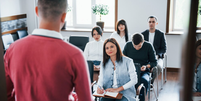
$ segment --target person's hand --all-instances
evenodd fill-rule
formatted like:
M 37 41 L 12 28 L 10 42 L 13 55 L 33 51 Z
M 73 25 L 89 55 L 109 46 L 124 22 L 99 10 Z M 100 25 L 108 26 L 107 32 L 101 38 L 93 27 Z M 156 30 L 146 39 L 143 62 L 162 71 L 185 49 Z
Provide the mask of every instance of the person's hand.
M 95 68 L 99 69 L 100 67 L 100 65 L 94 65 L 94 69 Z
M 197 96 L 201 96 L 201 92 L 196 92 L 192 95 Z
M 146 70 L 146 66 L 143 65 L 141 68 L 141 71 L 145 71 Z
M 108 92 L 119 92 L 119 89 L 117 88 L 109 88 L 105 90 Z
M 97 87 L 97 93 L 99 94 L 103 94 L 104 93 L 104 89 L 99 89 L 101 88 Z

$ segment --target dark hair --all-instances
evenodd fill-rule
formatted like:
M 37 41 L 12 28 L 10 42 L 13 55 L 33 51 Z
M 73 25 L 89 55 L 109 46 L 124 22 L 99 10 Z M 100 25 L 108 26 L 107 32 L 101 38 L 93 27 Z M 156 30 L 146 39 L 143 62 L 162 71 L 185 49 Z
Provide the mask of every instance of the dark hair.
M 98 33 L 98 34 L 102 36 L 102 30 L 100 26 L 95 26 L 92 30 L 91 34 L 93 38 L 93 32 L 95 29 Z
M 157 18 L 154 16 L 149 16 L 147 20 L 149 20 L 151 18 L 155 18 L 155 19 L 157 23 Z
M 125 33 L 125 40 L 127 43 L 128 39 L 128 32 L 127 25 L 125 20 L 122 19 L 120 20 L 116 23 L 116 29 L 118 34 L 120 35 L 120 29 L 119 31 L 118 27 L 120 24 L 125 25 L 125 31 L 124 29 Z
M 144 37 L 141 33 L 138 33 L 134 34 L 132 38 L 132 42 L 136 45 L 137 45 L 142 42 L 144 41 Z
M 108 61 L 110 57 L 109 54 L 108 56 L 105 50 L 105 47 L 108 42 L 110 42 L 114 44 L 115 44 L 115 45 L 117 49 L 116 57 L 116 61 L 119 62 L 120 61 L 121 62 L 122 61 L 122 57 L 123 55 L 121 51 L 120 47 L 116 40 L 113 38 L 108 38 L 110 39 L 106 39 L 103 46 L 103 64 L 104 68 L 105 66 Z
M 49 20 L 53 20 L 57 18 L 62 14 L 66 12 L 67 8 L 67 0 L 38 0 L 38 11 L 40 15 L 44 18 Z
M 201 45 L 201 40 L 200 38 L 197 42 L 196 40 L 195 49 L 200 45 Z

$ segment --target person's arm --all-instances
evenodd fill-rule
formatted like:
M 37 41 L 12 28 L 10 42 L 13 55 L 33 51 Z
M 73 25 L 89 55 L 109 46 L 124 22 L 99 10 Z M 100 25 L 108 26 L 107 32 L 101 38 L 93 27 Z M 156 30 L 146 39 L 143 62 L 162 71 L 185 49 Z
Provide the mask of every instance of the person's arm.
M 167 49 L 166 42 L 165 34 L 162 32 L 159 33 L 162 34 L 160 41 L 160 49 L 158 53 L 160 55 L 165 54 Z
M 132 60 L 130 62 L 129 60 L 127 67 L 128 65 L 128 72 L 130 76 L 130 81 L 123 85 L 124 90 L 129 88 L 136 84 L 137 84 L 138 80 L 137 75 L 135 68 L 135 66 Z
M 157 62 L 154 48 L 153 47 L 150 43 L 149 46 L 150 44 L 148 52 L 149 57 L 148 55 L 149 59 L 149 64 L 146 65 L 148 69 L 149 67 L 150 69 L 156 66 L 157 64 Z
M 74 73 L 73 78 L 73 82 L 75 86 L 75 92 L 77 93 L 79 101 L 92 101 L 91 86 L 89 74 L 88 67 L 86 61 L 85 61 L 83 56 L 81 52 L 77 53 L 77 54 L 73 56 L 72 60 L 72 64 L 73 68 L 72 66 Z
M 8 66 L 8 62 L 9 62 L 7 58 L 9 56 L 7 56 L 9 52 L 8 53 L 8 49 L 6 53 L 4 56 L 4 64 L 5 68 L 6 82 L 7 93 L 7 97 L 8 101 L 15 101 L 15 97 L 14 86 L 12 81 L 10 77 L 10 71 Z
M 99 75 L 98 84 L 97 82 L 98 86 L 99 86 L 103 87 L 103 66 L 101 62 L 100 67 L 101 65 Z M 102 90 L 98 88 L 100 87 L 97 87 L 97 92 L 100 93 L 98 92 L 104 93 L 101 91 L 99 90 Z
M 85 47 L 84 52 L 84 56 L 86 61 L 88 59 L 89 51 L 89 42 L 88 42 Z
M 126 56 L 128 56 L 127 52 L 128 44 L 127 42 L 123 50 L 123 54 Z

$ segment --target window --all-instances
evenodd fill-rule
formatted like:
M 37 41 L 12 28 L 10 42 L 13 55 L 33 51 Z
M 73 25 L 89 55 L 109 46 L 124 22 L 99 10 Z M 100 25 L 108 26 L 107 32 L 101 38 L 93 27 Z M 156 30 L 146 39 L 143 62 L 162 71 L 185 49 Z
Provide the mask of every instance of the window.
M 96 22 L 100 19 L 98 15 L 94 15 L 92 12 L 91 7 L 96 4 L 103 4 L 108 5 L 109 9 L 109 11 L 108 15 L 101 16 L 102 22 L 103 20 L 105 24 L 104 27 L 106 29 L 114 29 L 115 21 L 115 2 L 118 0 L 68 0 L 68 5 L 71 10 L 70 12 L 67 12 L 67 16 L 66 19 L 67 23 L 67 27 L 72 28 L 83 28 L 90 29 L 95 26 L 96 26 Z
M 171 31 L 182 31 L 183 27 L 183 24 L 184 26 L 186 22 L 184 22 L 186 21 L 182 19 L 184 19 L 186 14 L 184 14 L 188 11 L 185 6 L 190 3 L 189 2 L 188 0 L 168 0 L 169 3 L 168 4 L 169 8 L 170 6 L 169 11 L 169 15 L 167 14 L 169 17 L 166 18 L 169 20 L 169 28 L 166 28 L 166 30 Z M 197 25 L 198 29 L 201 29 L 201 11 L 200 13 L 201 7 L 201 0 L 199 0 L 198 13 Z

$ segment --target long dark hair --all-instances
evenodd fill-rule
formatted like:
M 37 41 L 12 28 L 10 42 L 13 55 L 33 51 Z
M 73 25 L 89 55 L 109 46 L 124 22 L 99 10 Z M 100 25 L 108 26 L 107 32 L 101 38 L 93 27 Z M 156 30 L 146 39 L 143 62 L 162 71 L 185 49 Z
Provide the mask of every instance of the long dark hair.
M 118 28 L 119 25 L 121 24 L 125 26 L 125 31 L 124 29 L 125 33 L 125 40 L 127 43 L 128 39 L 128 32 L 127 25 L 125 20 L 122 19 L 120 20 L 116 23 L 117 28 L 116 26 L 116 29 L 118 34 L 120 35 L 120 30 Z
M 121 51 L 120 47 L 116 40 L 113 38 L 108 38 L 110 39 L 106 39 L 103 46 L 103 64 L 104 68 L 105 66 L 108 61 L 110 57 L 109 54 L 108 56 L 105 50 L 105 47 L 108 42 L 110 42 L 114 44 L 115 44 L 115 45 L 117 49 L 116 57 L 116 61 L 119 62 L 120 61 L 121 62 L 122 61 L 122 57 L 123 55 Z

